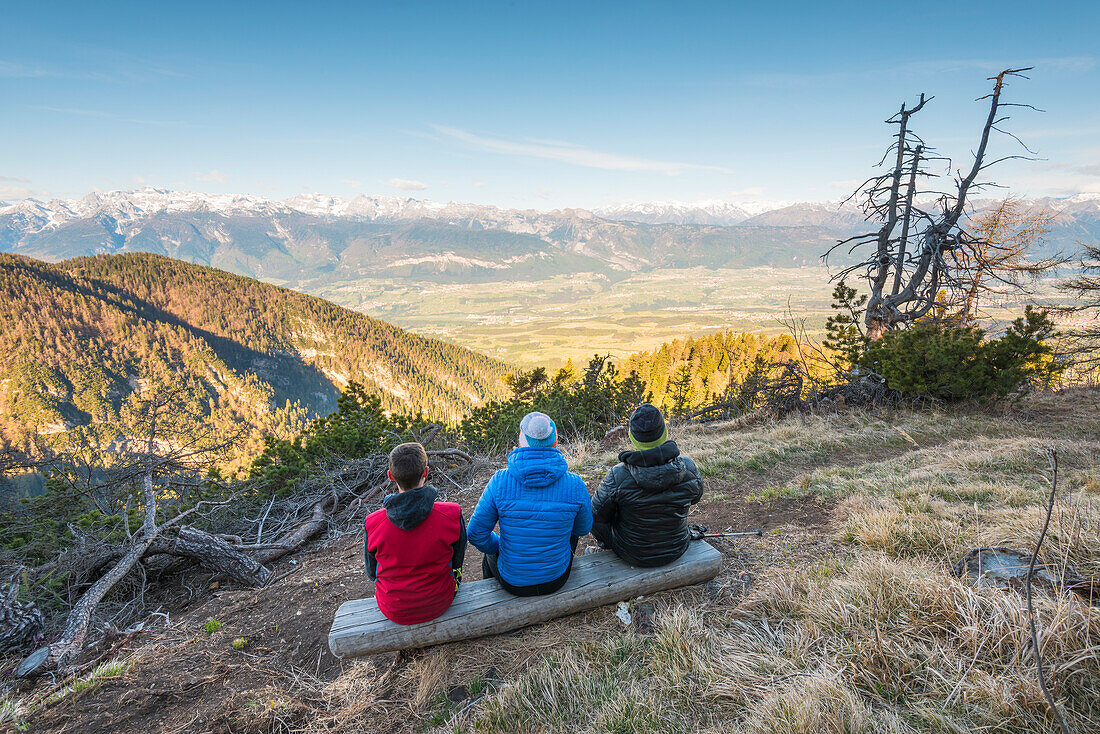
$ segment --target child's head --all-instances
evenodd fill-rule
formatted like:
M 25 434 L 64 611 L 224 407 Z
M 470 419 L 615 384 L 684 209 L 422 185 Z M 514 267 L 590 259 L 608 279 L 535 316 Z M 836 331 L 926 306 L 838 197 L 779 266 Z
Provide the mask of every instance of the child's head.
M 428 475 L 428 458 L 424 448 L 420 443 L 412 442 L 398 445 L 389 453 L 389 466 L 388 475 L 390 479 L 397 483 L 399 489 L 404 490 L 414 489 L 421 485 Z
M 555 422 L 548 416 L 538 411 L 529 413 L 520 422 L 519 445 L 522 447 L 552 447 L 557 445 L 557 435 Z

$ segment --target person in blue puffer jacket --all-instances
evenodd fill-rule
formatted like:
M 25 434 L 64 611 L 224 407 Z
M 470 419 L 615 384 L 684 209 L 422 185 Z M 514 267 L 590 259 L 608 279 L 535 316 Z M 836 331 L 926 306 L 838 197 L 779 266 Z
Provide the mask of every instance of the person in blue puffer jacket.
M 545 413 L 531 412 L 520 423 L 519 447 L 512 450 L 508 457 L 508 467 L 495 473 L 488 483 L 468 523 L 467 536 L 470 543 L 483 552 L 483 577 L 496 577 L 506 591 L 518 596 L 536 596 L 552 593 L 562 587 L 568 579 L 578 539 L 591 531 L 593 522 L 590 498 L 585 483 L 578 475 L 568 472 L 565 458 L 557 447 L 556 425 Z M 499 524 L 499 534 L 493 530 Z

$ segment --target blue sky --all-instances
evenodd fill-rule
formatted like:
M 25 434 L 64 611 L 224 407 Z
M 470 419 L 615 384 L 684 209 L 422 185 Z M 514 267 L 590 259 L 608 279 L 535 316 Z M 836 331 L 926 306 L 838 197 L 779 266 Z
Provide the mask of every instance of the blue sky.
M 467 1 L 402 3 L 3 3 L 4 40 L 0 47 L 0 199 L 83 195 L 89 191 L 150 185 L 215 192 L 245 192 L 280 198 L 306 192 L 351 196 L 366 193 L 540 208 L 603 205 L 626 200 L 834 200 L 867 175 L 890 137 L 883 120 L 922 91 L 937 97 L 919 116 L 918 128 L 928 142 L 964 164 L 984 115 L 985 78 L 1006 66 L 1036 66 L 1030 80 L 1012 84 L 1009 99 L 1042 107 L 1044 115 L 1017 109 L 1008 125 L 1046 160 L 1002 167 L 995 177 L 1021 196 L 1100 191 L 1100 2 L 1061 1 L 1048 8 L 1032 2 L 872 3 L 774 2 L 484 3 Z M 996 151 L 1018 152 L 1006 137 Z

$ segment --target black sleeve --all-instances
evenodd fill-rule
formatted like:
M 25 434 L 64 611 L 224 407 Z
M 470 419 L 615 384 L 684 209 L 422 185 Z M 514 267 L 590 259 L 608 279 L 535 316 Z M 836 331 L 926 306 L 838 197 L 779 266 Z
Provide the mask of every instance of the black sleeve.
M 607 474 L 600 484 L 592 501 L 593 519 L 595 523 L 610 524 L 617 513 L 618 506 L 617 501 L 617 483 L 614 474 L 616 469 L 612 468 Z
M 364 531 L 363 548 L 364 560 L 367 577 L 372 581 L 377 581 L 377 560 L 375 554 L 368 550 L 368 540 L 367 533 Z
M 692 475 L 693 489 L 691 500 L 691 504 L 696 504 L 701 500 L 703 493 L 703 481 L 700 473 L 697 467 L 693 461 L 689 460 L 689 470 Z
M 466 526 L 464 518 L 460 512 L 460 537 L 452 546 L 453 551 L 451 563 L 452 573 L 458 581 L 461 581 L 461 575 L 467 543 Z

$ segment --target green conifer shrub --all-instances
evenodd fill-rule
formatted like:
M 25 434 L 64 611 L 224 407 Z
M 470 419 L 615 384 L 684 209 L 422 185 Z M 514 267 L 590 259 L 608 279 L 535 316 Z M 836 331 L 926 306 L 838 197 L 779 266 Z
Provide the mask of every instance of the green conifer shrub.
M 914 324 L 909 328 L 887 332 L 881 339 L 869 345 L 858 361 L 862 366 L 881 375 L 888 386 L 906 395 L 945 400 L 1002 398 L 1030 384 L 1048 384 L 1057 379 L 1064 367 L 1054 358 L 1050 340 L 1054 333 L 1054 325 L 1047 314 L 1028 306 L 1023 317 L 1014 320 L 1001 338 L 987 339 L 984 331 L 978 327 L 935 321 Z
M 250 478 L 259 479 L 264 491 L 273 491 L 279 496 L 285 496 L 292 492 L 295 481 L 308 475 L 314 469 L 335 458 L 358 458 L 381 452 L 386 453 L 399 443 L 411 439 L 411 430 L 427 423 L 422 415 L 390 414 L 383 410 L 380 398 L 367 393 L 365 386 L 352 381 L 338 399 L 337 410 L 329 415 L 315 420 L 303 431 L 292 439 L 267 438 L 262 452 L 251 465 Z
M 459 425 L 459 433 L 475 450 L 500 451 L 516 443 L 520 421 L 528 412 L 539 411 L 548 414 L 557 424 L 559 437 L 570 440 L 602 437 L 607 430 L 621 423 L 634 407 L 648 399 L 643 380 L 633 371 L 624 376 L 606 357 L 594 356 L 580 378 L 569 368 L 560 370 L 554 378 L 547 380 L 544 369 L 510 376 L 506 381 L 514 393 L 511 399 L 492 402 L 474 409 Z

